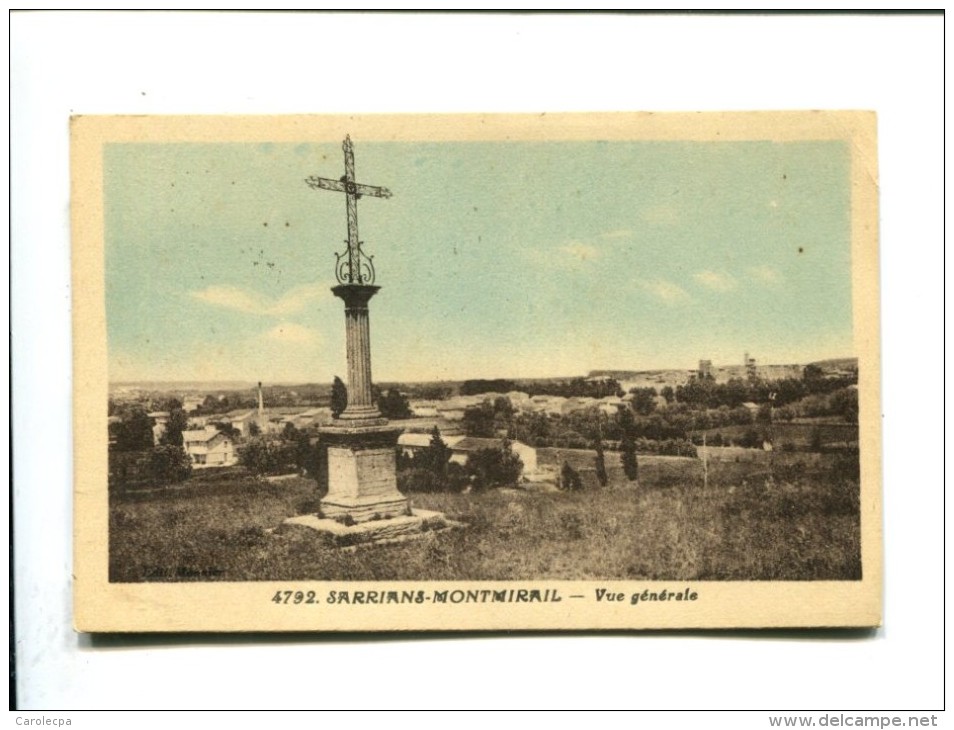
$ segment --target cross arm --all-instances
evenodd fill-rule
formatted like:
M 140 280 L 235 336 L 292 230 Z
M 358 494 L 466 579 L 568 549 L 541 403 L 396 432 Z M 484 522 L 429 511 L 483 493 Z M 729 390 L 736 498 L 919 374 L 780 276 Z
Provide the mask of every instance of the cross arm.
M 312 176 L 305 179 L 305 181 L 312 189 L 323 189 L 341 192 L 345 192 L 345 183 L 342 181 L 314 176 Z
M 389 189 L 382 187 L 372 186 L 355 183 L 349 183 L 345 180 L 335 180 L 314 176 L 305 179 L 305 182 L 314 189 L 320 189 L 331 190 L 341 192 L 350 192 L 358 196 L 370 196 L 382 198 L 390 198 L 392 194 Z
M 383 187 L 371 186 L 360 184 L 355 184 L 355 193 L 360 196 L 372 196 L 382 198 L 390 198 L 392 195 L 391 191 L 387 188 Z

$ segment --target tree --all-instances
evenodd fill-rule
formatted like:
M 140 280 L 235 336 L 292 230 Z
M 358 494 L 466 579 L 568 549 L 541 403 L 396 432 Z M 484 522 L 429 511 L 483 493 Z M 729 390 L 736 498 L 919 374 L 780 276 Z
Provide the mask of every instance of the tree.
M 514 408 L 509 398 L 505 396 L 499 396 L 494 399 L 493 406 L 495 417 L 509 423 L 514 414 Z
M 513 421 L 513 433 L 514 439 L 536 446 L 541 445 L 551 436 L 551 427 L 550 420 L 545 413 L 536 412 L 518 414 Z
M 620 443 L 621 459 L 624 472 L 629 481 L 638 481 L 638 463 L 636 451 L 635 437 L 633 419 L 632 413 L 623 408 L 620 415 L 621 437 Z
M 857 389 L 851 388 L 846 388 L 835 392 L 829 398 L 831 408 L 833 412 L 843 417 L 846 422 L 853 423 L 857 423 L 859 410 Z
M 748 448 L 761 448 L 763 444 L 763 438 L 757 430 L 749 428 L 738 440 L 739 447 Z
M 816 383 L 824 378 L 824 371 L 818 364 L 808 364 L 803 368 L 802 377 L 806 383 Z
M 257 474 L 264 474 L 269 470 L 270 462 L 270 456 L 268 446 L 265 440 L 261 438 L 251 439 L 247 444 L 238 449 L 238 457 L 239 463 L 250 471 Z
M 491 392 L 509 392 L 517 389 L 517 385 L 513 381 L 502 379 L 487 380 L 483 379 L 477 379 L 473 380 L 467 380 L 462 383 L 459 389 L 460 395 L 473 395 Z
M 250 471 L 257 474 L 277 474 L 294 470 L 296 466 L 297 444 L 277 441 L 271 441 L 261 438 L 257 438 L 250 441 L 238 450 L 239 462 Z
M 183 446 L 183 431 L 188 429 L 188 417 L 180 404 L 178 407 L 173 406 L 169 411 L 169 418 L 165 426 L 165 430 L 160 438 L 160 444 L 181 447 Z
M 116 444 L 115 448 L 119 451 L 140 451 L 150 449 L 154 446 L 154 439 L 151 419 L 142 407 L 137 405 L 129 409 L 115 429 Z
M 333 418 L 338 418 L 342 412 L 346 409 L 348 402 L 348 397 L 347 388 L 343 382 L 338 376 L 334 376 L 331 392 L 331 410 Z
M 465 409 L 463 421 L 463 427 L 466 435 L 477 437 L 493 437 L 495 434 L 495 414 L 493 406 L 486 402 Z
M 565 461 L 561 470 L 560 489 L 567 491 L 581 491 L 583 487 L 582 481 L 578 473 Z
M 633 441 L 632 437 L 626 438 L 625 436 L 620 445 L 621 455 L 621 459 L 624 472 L 629 481 L 638 481 L 638 461 L 634 439 Z
M 606 469 L 604 451 L 602 441 L 598 439 L 595 447 L 596 453 L 595 462 L 596 476 L 600 485 L 605 487 L 608 482 L 608 477 Z
M 228 437 L 234 442 L 237 442 L 241 437 L 241 432 L 228 421 L 212 422 L 212 424 L 219 432 Z
M 388 390 L 384 396 L 378 398 L 378 409 L 385 418 L 396 420 L 401 420 L 411 418 L 412 414 L 407 397 L 402 394 L 399 390 L 393 388 Z
M 282 440 L 289 441 L 296 442 L 298 439 L 300 432 L 291 421 L 285 423 L 281 436 Z
M 451 451 L 442 438 L 438 427 L 434 426 L 431 433 L 431 439 L 427 449 L 420 453 L 419 457 L 422 467 L 442 478 L 446 477 L 448 464 L 451 457 Z
M 191 459 L 181 446 L 165 444 L 154 447 L 150 456 L 150 469 L 152 473 L 154 483 L 158 485 L 180 482 L 188 478 L 191 473 L 192 467 Z
M 301 472 L 316 479 L 321 465 L 321 456 L 317 444 L 312 444 L 311 439 L 306 432 L 296 428 L 289 422 L 282 437 L 294 448 L 294 462 Z
M 788 422 L 792 421 L 795 417 L 795 412 L 790 406 L 783 406 L 775 410 L 775 416 L 779 421 Z
M 466 472 L 472 476 L 474 489 L 483 489 L 501 486 L 515 485 L 523 471 L 523 463 L 519 456 L 512 451 L 512 447 L 509 441 L 505 440 L 500 448 L 491 448 L 478 450 L 470 455 L 465 466 Z
M 660 393 L 666 401 L 670 405 L 675 399 L 675 392 L 671 386 L 667 385 L 662 388 Z
M 731 378 L 728 382 L 723 385 L 718 387 L 718 395 L 719 405 L 724 405 L 730 408 L 735 408 L 740 406 L 752 397 L 750 386 L 746 382 L 739 378 Z
M 656 392 L 654 388 L 650 387 L 632 388 L 629 392 L 633 397 L 631 404 L 633 411 L 641 415 L 648 415 L 653 412 L 656 406 Z
M 760 405 L 756 417 L 756 422 L 762 424 L 771 424 L 773 420 L 773 412 L 771 403 L 767 402 Z

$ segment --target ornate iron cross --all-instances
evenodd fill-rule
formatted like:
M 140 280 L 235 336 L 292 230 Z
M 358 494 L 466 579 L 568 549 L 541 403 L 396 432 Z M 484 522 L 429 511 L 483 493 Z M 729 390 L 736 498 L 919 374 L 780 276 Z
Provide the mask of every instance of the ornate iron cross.
M 346 193 L 348 238 L 346 251 L 336 255 L 336 264 L 335 269 L 337 280 L 342 284 L 373 284 L 375 278 L 372 256 L 367 256 L 361 249 L 362 243 L 359 239 L 357 217 L 357 199 L 366 195 L 382 198 L 390 198 L 392 194 L 387 188 L 360 184 L 355 182 L 353 145 L 348 134 L 343 143 L 345 166 L 345 174 L 338 180 L 314 176 L 306 178 L 305 182 L 314 189 L 323 189 Z

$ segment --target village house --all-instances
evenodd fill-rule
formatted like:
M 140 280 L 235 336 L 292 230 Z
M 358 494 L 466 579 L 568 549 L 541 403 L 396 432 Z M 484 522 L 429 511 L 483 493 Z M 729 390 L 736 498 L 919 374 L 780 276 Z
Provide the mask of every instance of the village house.
M 506 396 L 515 408 L 524 409 L 530 401 L 530 397 L 527 393 L 520 391 L 509 391 Z
M 232 439 L 219 431 L 215 426 L 208 426 L 201 430 L 183 430 L 183 447 L 187 454 L 191 458 L 194 468 L 202 468 L 228 466 L 235 464 L 237 460 Z
M 598 401 L 594 398 L 590 397 L 572 397 L 567 399 L 562 405 L 562 414 L 565 415 L 575 412 L 585 410 L 596 405 Z
M 559 416 L 563 414 L 563 409 L 567 398 L 562 396 L 537 395 L 532 397 L 530 401 L 529 409 L 535 412 L 540 412 L 549 415 Z
M 256 422 L 256 411 L 251 409 L 240 409 L 227 412 L 224 418 L 220 420 L 228 423 L 237 430 L 243 439 L 249 438 L 251 434 L 251 425 Z
M 464 437 L 455 440 L 453 444 L 447 443 L 451 450 L 451 461 L 463 465 L 471 454 L 482 449 L 496 449 L 501 447 L 505 439 L 495 438 Z M 523 464 L 523 473 L 537 472 L 537 453 L 536 449 L 521 442 L 510 440 L 512 451 L 520 457 Z
M 482 449 L 497 449 L 501 447 L 505 439 L 497 438 L 482 438 L 459 435 L 452 435 L 441 433 L 441 439 L 451 451 L 450 461 L 457 464 L 464 465 L 471 454 Z M 398 445 L 404 455 L 414 456 L 426 450 L 431 445 L 432 433 L 404 433 L 399 437 Z M 521 442 L 510 440 L 512 451 L 522 459 L 524 475 L 537 472 L 537 450 Z
M 600 399 L 598 407 L 600 412 L 606 415 L 611 416 L 616 415 L 621 407 L 627 405 L 627 403 L 623 398 L 616 396 L 607 396 L 601 399 Z
M 399 437 L 398 444 L 405 456 L 415 456 L 429 448 L 432 437 L 432 433 L 418 432 L 405 432 Z M 451 436 L 441 433 L 441 440 L 449 447 L 464 439 L 462 435 Z
M 329 423 L 332 419 L 330 407 L 316 407 L 307 410 L 297 415 L 295 425 L 299 429 L 314 425 L 323 425 Z
M 411 401 L 409 405 L 413 416 L 418 417 L 428 417 L 432 418 L 438 416 L 438 404 L 432 401 Z

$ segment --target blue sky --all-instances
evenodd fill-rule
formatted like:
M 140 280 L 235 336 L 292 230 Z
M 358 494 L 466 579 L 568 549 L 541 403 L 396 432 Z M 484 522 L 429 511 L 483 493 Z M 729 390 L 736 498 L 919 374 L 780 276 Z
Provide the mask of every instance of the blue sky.
M 381 292 L 370 302 L 374 379 L 397 380 L 567 376 L 598 369 L 693 368 L 699 358 L 738 364 L 746 350 L 763 363 L 801 362 L 853 354 L 850 276 L 849 149 L 843 142 L 376 142 L 354 139 L 357 181 L 391 188 L 392 199 L 362 198 L 358 205 L 361 238 L 374 258 Z M 106 286 L 110 379 L 324 382 L 345 373 L 343 304 L 332 296 L 334 255 L 347 236 L 343 194 L 310 189 L 303 179 L 314 174 L 337 179 L 344 171 L 340 143 L 328 144 L 110 144 L 105 148 Z

